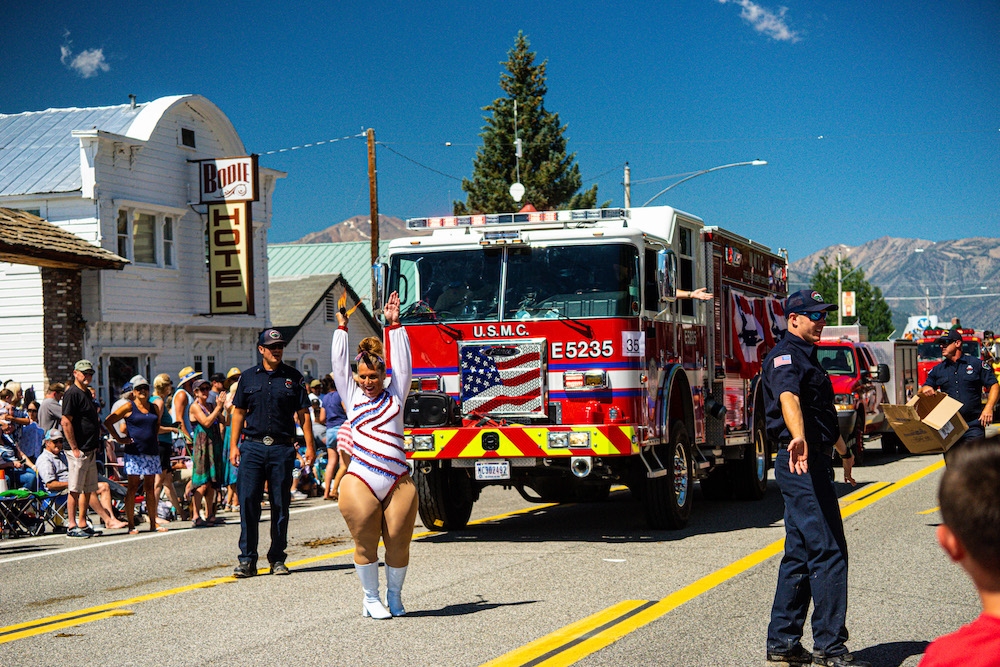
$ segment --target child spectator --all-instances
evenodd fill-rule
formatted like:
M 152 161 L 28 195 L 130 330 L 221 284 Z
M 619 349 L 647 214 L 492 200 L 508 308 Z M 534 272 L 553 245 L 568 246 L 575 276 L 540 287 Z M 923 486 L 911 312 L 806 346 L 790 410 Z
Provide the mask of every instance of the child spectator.
M 983 612 L 974 622 L 951 634 L 939 638 L 928 646 L 920 667 L 1000 667 L 1000 445 L 980 440 L 957 449 L 942 478 L 939 490 L 939 504 L 944 523 L 937 528 L 938 541 L 951 559 L 960 564 L 970 577 L 981 598 Z

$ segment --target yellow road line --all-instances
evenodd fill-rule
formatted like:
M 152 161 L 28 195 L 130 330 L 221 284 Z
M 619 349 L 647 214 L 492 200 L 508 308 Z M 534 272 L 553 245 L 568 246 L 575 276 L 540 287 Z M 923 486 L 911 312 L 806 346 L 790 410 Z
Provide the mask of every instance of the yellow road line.
M 83 614 L 73 618 L 59 622 L 43 623 L 35 622 L 35 626 L 18 631 L 0 635 L 0 643 L 4 643 L 83 624 L 116 616 L 126 616 L 134 614 L 131 610 L 113 610 L 97 613 Z
M 491 667 L 553 667 L 570 665 L 604 648 L 689 601 L 782 552 L 784 548 L 784 537 L 694 582 L 656 602 L 630 601 L 620 603 L 505 654 L 485 664 Z M 939 461 L 894 483 L 879 483 L 868 485 L 844 497 L 847 503 L 841 510 L 842 517 L 847 517 L 900 489 L 940 469 L 945 463 Z
M 233 576 L 229 575 L 202 582 L 156 592 L 79 610 L 68 612 L 4 627 L 0 627 L 0 644 L 72 626 L 116 616 L 134 613 L 120 608 L 153 600 L 236 581 Z M 334 552 L 286 563 L 291 568 L 349 555 L 355 551 L 353 547 Z M 542 504 L 469 522 L 472 524 L 490 522 L 525 514 L 552 507 L 554 504 Z M 437 531 L 425 531 L 413 535 L 414 540 L 437 534 Z M 263 574 L 269 572 L 269 567 L 260 567 L 257 572 Z
M 940 508 L 936 506 L 936 507 L 918 512 L 918 514 L 923 515 L 927 515 L 932 514 L 938 512 Z

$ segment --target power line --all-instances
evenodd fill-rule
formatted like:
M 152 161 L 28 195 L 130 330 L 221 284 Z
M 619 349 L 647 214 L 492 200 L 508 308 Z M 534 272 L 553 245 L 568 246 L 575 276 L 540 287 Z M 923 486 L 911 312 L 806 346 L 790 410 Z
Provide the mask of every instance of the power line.
M 355 135 L 350 135 L 332 139 L 324 140 L 308 143 L 301 145 L 267 151 L 260 153 L 260 155 L 270 155 L 314 147 L 322 145 L 356 138 L 365 137 L 365 133 L 360 133 Z
M 375 142 L 379 145 L 385 148 L 391 152 L 416 165 L 427 170 L 453 180 L 461 182 L 463 179 L 443 172 L 421 163 L 399 152 L 382 142 Z

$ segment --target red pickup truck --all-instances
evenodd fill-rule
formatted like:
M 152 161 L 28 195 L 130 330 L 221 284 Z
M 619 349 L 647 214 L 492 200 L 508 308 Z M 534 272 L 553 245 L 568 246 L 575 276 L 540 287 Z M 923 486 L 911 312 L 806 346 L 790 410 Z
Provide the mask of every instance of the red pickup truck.
M 886 418 L 881 407 L 885 400 L 885 389 L 882 384 L 890 381 L 890 370 L 887 364 L 879 363 L 869 344 L 846 336 L 834 338 L 824 338 L 817 342 L 817 358 L 830 377 L 835 393 L 835 401 L 841 433 L 845 442 L 854 452 L 857 466 L 863 462 L 865 453 L 865 439 L 877 436 L 882 430 Z

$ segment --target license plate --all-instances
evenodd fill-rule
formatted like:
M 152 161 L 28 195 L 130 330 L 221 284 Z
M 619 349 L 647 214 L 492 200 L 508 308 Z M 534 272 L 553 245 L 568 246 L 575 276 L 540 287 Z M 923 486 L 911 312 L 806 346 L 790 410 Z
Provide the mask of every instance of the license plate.
M 478 481 L 486 481 L 510 479 L 510 462 L 506 460 L 486 460 L 475 462 L 475 479 Z

